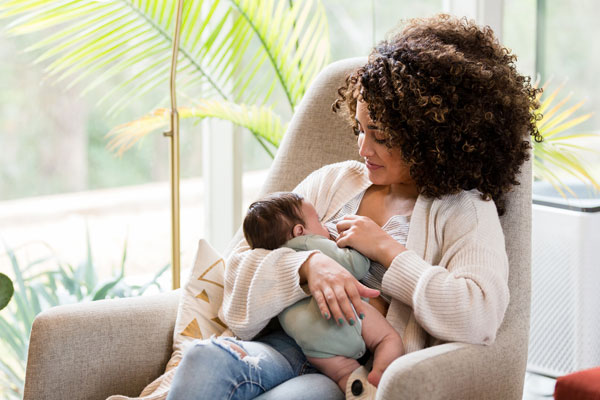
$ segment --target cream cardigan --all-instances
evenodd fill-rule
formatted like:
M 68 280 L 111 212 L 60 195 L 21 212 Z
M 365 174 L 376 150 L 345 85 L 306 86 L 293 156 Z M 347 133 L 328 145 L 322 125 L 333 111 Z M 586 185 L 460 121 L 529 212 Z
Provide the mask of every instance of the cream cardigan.
M 478 192 L 473 190 L 436 199 L 419 196 L 414 207 L 405 251 L 395 258 L 383 278 L 383 291 L 393 297 L 386 318 L 403 338 L 407 353 L 446 341 L 458 341 L 479 344 L 493 343 L 509 301 L 508 284 L 508 264 L 503 233 L 494 203 L 482 200 Z M 283 309 L 308 295 L 299 284 L 298 269 L 312 252 L 296 252 L 288 247 L 271 251 L 262 249 L 251 250 L 243 239 L 231 253 L 226 263 L 224 297 L 220 315 L 232 331 L 243 340 L 251 340 Z M 313 203 L 322 221 L 328 219 L 357 194 L 371 185 L 364 165 L 356 161 L 348 161 L 326 166 L 312 173 L 294 190 Z

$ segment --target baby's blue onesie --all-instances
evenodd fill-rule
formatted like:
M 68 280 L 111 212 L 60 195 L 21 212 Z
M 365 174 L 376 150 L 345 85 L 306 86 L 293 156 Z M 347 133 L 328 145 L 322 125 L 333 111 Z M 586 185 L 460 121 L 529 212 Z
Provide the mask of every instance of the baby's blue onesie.
M 366 348 L 361 332 L 361 320 L 355 315 L 356 325 L 343 324 L 339 327 L 332 317 L 328 321 L 322 316 L 316 301 L 312 296 L 296 303 L 281 312 L 278 317 L 281 325 L 286 333 L 295 340 L 302 349 L 305 355 L 317 358 L 329 358 L 335 356 L 342 356 L 357 359 L 364 355 Z M 370 265 L 369 259 L 355 250 L 347 248 L 339 248 L 334 241 L 318 235 L 303 235 L 292 239 L 284 245 L 297 251 L 318 250 L 330 257 L 344 267 L 358 280 L 362 279 L 368 272 Z

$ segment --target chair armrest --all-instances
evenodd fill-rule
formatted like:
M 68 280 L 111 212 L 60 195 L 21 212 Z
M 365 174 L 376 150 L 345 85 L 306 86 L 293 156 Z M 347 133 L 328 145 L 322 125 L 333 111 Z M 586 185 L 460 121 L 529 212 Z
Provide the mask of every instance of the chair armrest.
M 180 291 L 174 291 L 153 296 L 107 300 L 54 307 L 38 315 L 33 323 L 30 340 L 23 400 L 40 399 L 103 399 L 113 394 L 137 396 L 147 384 L 163 373 L 172 351 L 173 334 Z
M 448 343 L 408 354 L 394 361 L 385 372 L 380 383 L 377 396 L 377 400 L 390 399 L 506 399 L 521 399 L 525 372 L 524 355 L 507 352 L 505 347 L 497 344 L 486 346 L 461 343 Z

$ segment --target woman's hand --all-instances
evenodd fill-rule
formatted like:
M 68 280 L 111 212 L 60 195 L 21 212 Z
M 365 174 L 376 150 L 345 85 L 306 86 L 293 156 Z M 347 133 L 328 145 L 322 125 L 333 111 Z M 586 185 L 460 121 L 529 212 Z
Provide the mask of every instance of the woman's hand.
M 402 252 L 406 250 L 405 246 L 399 243 L 387 233 L 378 225 L 374 221 L 367 217 L 355 215 L 346 215 L 343 220 L 337 223 L 337 228 L 339 236 L 337 240 L 338 247 L 351 247 L 358 251 L 370 259 L 375 261 L 388 268 L 395 257 Z
M 315 253 L 307 259 L 300 269 L 301 282 L 307 282 L 310 292 L 316 301 L 323 316 L 327 319 L 332 317 L 340 325 L 343 321 L 354 324 L 355 315 L 351 305 L 353 305 L 357 315 L 361 318 L 365 315 L 365 307 L 361 297 L 373 298 L 379 296 L 379 291 L 364 286 L 344 268 L 331 258 L 321 253 Z

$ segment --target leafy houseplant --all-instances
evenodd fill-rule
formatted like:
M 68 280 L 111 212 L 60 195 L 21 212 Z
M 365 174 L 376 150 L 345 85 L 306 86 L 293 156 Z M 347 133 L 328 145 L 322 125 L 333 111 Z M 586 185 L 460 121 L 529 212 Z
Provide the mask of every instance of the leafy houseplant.
M 180 91 L 192 104 L 181 111 L 182 118 L 218 117 L 242 125 L 250 131 L 271 156 L 271 148 L 277 147 L 285 129 L 280 116 L 272 110 L 276 104 L 274 93 L 284 98 L 292 114 L 311 81 L 329 60 L 328 26 L 324 8 L 319 1 L 194 0 L 184 2 L 177 74 Z M 0 0 L 0 18 L 13 18 L 5 32 L 15 35 L 44 31 L 48 34 L 28 50 L 43 51 L 37 61 L 47 63 L 48 74 L 70 87 L 82 81 L 88 81 L 84 93 L 100 85 L 116 75 L 127 71 L 131 77 L 105 94 L 100 102 L 111 102 L 110 113 L 159 86 L 167 87 L 173 18 L 176 0 L 109 0 L 105 1 L 71 0 L 42 1 L 28 0 Z M 120 136 L 113 144 L 125 149 L 133 141 Z M 165 118 L 166 110 L 158 109 L 148 114 Z
M 584 103 L 584 100 L 567 107 L 571 95 L 558 99 L 564 84 L 563 84 L 546 95 L 545 91 L 539 95 L 540 107 L 536 112 L 538 129 L 544 140 L 540 142 L 533 142 L 533 164 L 534 178 L 538 180 L 544 180 L 550 183 L 561 195 L 565 196 L 565 191 L 574 195 L 571 189 L 561 180 L 559 172 L 564 175 L 568 175 L 582 181 L 596 190 L 600 190 L 600 185 L 598 181 L 593 175 L 590 169 L 578 156 L 577 151 L 597 152 L 578 143 L 583 139 L 599 140 L 600 135 L 591 133 L 572 133 L 571 129 L 589 119 L 592 114 L 575 115 Z M 542 89 L 548 89 L 549 82 L 547 82 Z
M 10 260 L 15 278 L 16 289 L 12 303 L 0 314 L 0 355 L 0 391 L 8 398 L 20 399 L 23 395 L 24 380 L 27 354 L 31 330 L 34 319 L 41 312 L 54 306 L 85 301 L 93 301 L 108 298 L 139 296 L 152 286 L 162 290 L 158 280 L 171 264 L 164 265 L 150 281 L 142 285 L 131 285 L 125 282 L 126 244 L 125 244 L 120 267 L 118 273 L 105 281 L 100 281 L 97 276 L 89 238 L 87 234 L 87 255 L 84 261 L 75 266 L 64 263 L 54 254 L 53 250 L 46 246 L 49 255 L 23 265 L 19 260 L 15 250 L 5 245 L 5 256 Z M 41 272 L 34 272 L 35 267 L 47 261 L 56 263 L 52 269 Z
M 13 295 L 14 291 L 14 287 L 12 282 L 9 277 L 2 273 L 0 273 L 0 310 L 4 309 L 8 304 Z

